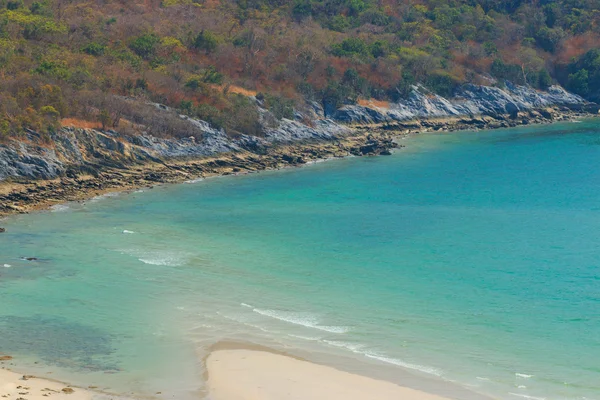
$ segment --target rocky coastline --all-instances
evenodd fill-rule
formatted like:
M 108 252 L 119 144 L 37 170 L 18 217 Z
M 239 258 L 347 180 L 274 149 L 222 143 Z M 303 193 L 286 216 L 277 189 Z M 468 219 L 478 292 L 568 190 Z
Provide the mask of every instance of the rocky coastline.
M 527 92 L 525 88 L 514 87 L 507 93 L 495 88 L 480 89 L 469 87 L 471 98 L 446 100 L 438 96 L 425 95 L 416 86 L 413 95 L 406 104 L 395 104 L 386 109 L 373 107 L 351 106 L 340 109 L 334 119 L 326 117 L 318 104 L 314 104 L 310 125 L 303 122 L 307 116 L 299 114 L 295 120 L 282 120 L 277 127 L 266 129 L 264 137 L 243 136 L 233 139 L 204 122 L 180 116 L 203 130 L 204 138 L 163 139 L 145 135 L 127 136 L 115 132 L 65 127 L 51 137 L 51 143 L 46 143 L 33 131 L 28 132 L 27 138 L 0 145 L 0 216 L 39 210 L 70 201 L 80 201 L 109 192 L 122 191 L 168 183 L 178 183 L 212 176 L 251 173 L 265 170 L 299 166 L 319 160 L 351 156 L 390 155 L 392 150 L 400 146 L 396 139 L 415 133 L 506 128 L 521 125 L 548 123 L 598 116 L 599 106 L 558 89 L 545 94 Z M 164 106 L 157 105 L 157 112 L 164 111 Z
M 0 184 L 0 216 L 45 209 L 57 204 L 73 201 L 80 201 L 96 196 L 117 191 L 123 191 L 169 183 L 180 183 L 192 180 L 216 176 L 251 173 L 262 171 L 302 165 L 324 159 L 354 156 L 391 154 L 390 150 L 399 146 L 393 139 L 393 135 L 387 132 L 375 132 L 371 134 L 357 134 L 333 140 L 327 140 L 276 146 L 260 154 L 244 150 L 197 158 L 184 158 L 168 160 L 158 160 L 114 166 L 104 165 L 97 170 L 76 174 L 71 170 L 64 176 L 52 179 L 27 179 L 11 178 Z

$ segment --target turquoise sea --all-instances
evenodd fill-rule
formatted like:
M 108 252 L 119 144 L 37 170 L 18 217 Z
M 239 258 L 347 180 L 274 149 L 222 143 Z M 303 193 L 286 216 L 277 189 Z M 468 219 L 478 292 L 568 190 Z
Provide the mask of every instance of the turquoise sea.
M 600 399 L 600 121 L 588 121 L 492 131 L 426 134 L 402 140 L 406 147 L 390 157 L 340 159 L 293 169 L 167 186 L 55 207 L 52 211 L 13 217 L 0 222 L 8 231 L 0 236 L 0 353 L 13 355 L 18 369 L 86 385 L 95 385 L 121 394 L 140 393 L 151 398 L 159 390 L 163 398 L 192 399 L 203 393 L 203 357 L 212 344 L 222 341 L 248 342 L 271 347 L 340 368 L 439 392 L 461 387 L 499 399 Z M 455 398 L 468 397 L 457 389 Z

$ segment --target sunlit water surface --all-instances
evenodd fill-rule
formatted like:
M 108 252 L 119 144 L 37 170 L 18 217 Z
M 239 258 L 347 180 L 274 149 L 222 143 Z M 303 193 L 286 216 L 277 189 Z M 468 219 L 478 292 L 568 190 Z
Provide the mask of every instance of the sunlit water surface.
M 411 376 L 450 381 L 497 398 L 600 399 L 600 122 L 586 121 L 497 131 L 423 135 L 403 140 L 407 147 L 390 157 L 344 159 L 294 169 L 162 187 L 55 207 L 53 211 L 9 218 L 1 223 L 8 231 L 0 237 L 0 353 L 14 355 L 17 366 L 26 370 L 126 394 L 133 392 L 151 396 L 158 391 L 182 400 L 202 395 L 203 357 L 211 344 L 224 340 L 258 343 L 349 370 L 404 382 Z

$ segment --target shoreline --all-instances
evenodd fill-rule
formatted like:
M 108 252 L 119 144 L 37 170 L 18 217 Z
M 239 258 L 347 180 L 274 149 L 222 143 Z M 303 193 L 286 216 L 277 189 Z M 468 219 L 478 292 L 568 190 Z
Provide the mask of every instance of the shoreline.
M 0 397 L 4 398 L 30 400 L 41 400 L 49 398 L 63 400 L 67 399 L 74 400 L 101 400 L 118 399 L 125 400 L 125 397 L 104 392 L 93 386 L 86 388 L 81 387 L 53 379 L 20 373 L 6 367 L 5 362 L 13 359 L 9 356 L 0 356 Z
M 375 398 L 382 400 L 395 400 L 399 398 L 407 400 L 493 400 L 489 396 L 481 394 L 459 384 L 432 377 L 420 377 L 407 370 L 400 374 L 394 373 L 395 379 L 377 376 L 372 373 L 352 372 L 323 361 L 314 361 L 274 348 L 248 342 L 220 341 L 209 346 L 205 355 L 199 358 L 204 370 L 197 378 L 203 382 L 203 389 L 197 393 L 199 399 L 222 400 L 304 400 L 309 398 L 316 400 L 365 400 Z M 63 400 L 128 400 L 159 399 L 163 396 L 162 391 L 152 395 L 131 392 L 126 393 L 112 393 L 94 386 L 76 386 L 60 380 L 13 371 L 6 363 L 13 360 L 11 356 L 0 356 L 0 397 L 25 400 L 42 400 L 48 398 Z
M 211 398 L 215 400 L 301 400 L 305 399 L 322 400 L 364 400 L 370 398 L 385 400 L 394 400 L 400 398 L 407 400 L 450 400 L 448 398 L 397 385 L 392 383 L 346 372 L 329 367 L 266 351 L 238 349 L 239 350 L 218 350 L 211 352 L 206 361 L 208 373 L 207 385 Z
M 306 399 L 325 400 L 364 400 L 373 398 L 395 400 L 399 398 L 410 400 L 493 400 L 490 396 L 477 392 L 457 382 L 446 380 L 440 377 L 415 372 L 404 367 L 392 368 L 388 366 L 376 367 L 371 366 L 367 369 L 349 367 L 345 359 L 336 360 L 309 353 L 302 355 L 302 351 L 295 349 L 281 349 L 254 343 L 222 340 L 209 346 L 202 360 L 206 393 L 211 393 L 211 400 L 302 400 Z M 262 396 L 248 397 L 248 393 L 255 393 L 260 384 L 264 388 L 278 390 L 285 388 L 285 392 L 274 396 Z M 245 380 L 244 385 L 232 398 L 227 382 L 239 382 Z M 217 365 L 221 360 L 230 364 L 222 370 L 223 365 Z M 218 392 L 225 390 L 225 395 L 220 396 L 215 393 L 215 385 Z M 370 390 L 357 397 L 366 386 Z M 291 381 L 296 381 L 292 388 L 286 385 Z M 362 381 L 362 385 L 355 385 L 356 380 Z M 215 362 L 223 353 L 225 358 Z M 269 359 L 265 363 L 260 361 L 265 358 Z M 304 381 L 300 380 L 304 370 Z M 221 369 L 215 372 L 215 368 Z M 372 395 L 377 392 L 377 396 Z
M 45 180 L 34 180 L 13 178 L 0 182 L 0 217 L 49 209 L 53 206 L 75 201 L 83 201 L 99 196 L 115 192 L 123 192 L 165 184 L 174 184 L 217 176 L 238 175 L 294 167 L 325 160 L 353 156 L 391 155 L 391 149 L 403 147 L 397 140 L 411 135 L 432 132 L 445 132 L 507 128 L 526 125 L 566 122 L 584 118 L 598 117 L 592 113 L 553 109 L 554 114 L 547 110 L 543 113 L 534 110 L 520 113 L 515 117 L 467 116 L 445 117 L 390 123 L 351 126 L 353 133 L 333 140 L 324 140 L 279 144 L 275 144 L 262 153 L 244 150 L 199 158 L 159 160 L 155 162 L 125 165 L 125 168 L 106 167 L 99 170 L 93 175 L 89 174 Z
M 338 138 L 337 140 L 287 144 L 270 147 L 264 155 L 246 151 L 232 152 L 206 157 L 190 159 L 174 159 L 161 162 L 128 165 L 126 169 L 106 168 L 94 175 L 81 175 L 76 178 L 63 177 L 49 180 L 27 180 L 11 179 L 0 183 L 0 217 L 50 209 L 53 206 L 75 201 L 84 201 L 99 196 L 115 192 L 124 192 L 166 184 L 175 184 L 218 176 L 239 175 L 300 166 L 325 160 L 353 156 L 391 154 L 390 150 L 399 146 L 394 140 L 398 135 L 393 135 L 388 132 L 374 132 L 367 134 L 361 133 Z

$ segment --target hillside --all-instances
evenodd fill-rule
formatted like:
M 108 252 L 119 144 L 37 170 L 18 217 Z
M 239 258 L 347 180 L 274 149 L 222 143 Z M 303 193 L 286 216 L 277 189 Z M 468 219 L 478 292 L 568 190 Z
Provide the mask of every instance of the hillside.
M 522 1 L 460 0 L 398 0 L 166 0 L 160 1 L 0 0 L 0 138 L 23 136 L 28 128 L 44 135 L 46 141 L 64 124 L 84 128 L 111 128 L 127 134 L 145 131 L 160 137 L 202 135 L 176 114 L 181 113 L 206 121 L 235 138 L 245 134 L 264 137 L 265 126 L 277 126 L 282 118 L 290 118 L 307 107 L 306 99 L 320 104 L 328 114 L 347 104 L 385 104 L 406 99 L 417 82 L 432 92 L 450 98 L 466 83 L 503 87 L 506 81 L 543 90 L 556 83 L 590 100 L 600 99 L 600 6 L 597 0 Z M 157 115 L 150 101 L 178 109 L 178 113 Z M 270 113 L 267 121 L 247 95 L 254 95 Z

